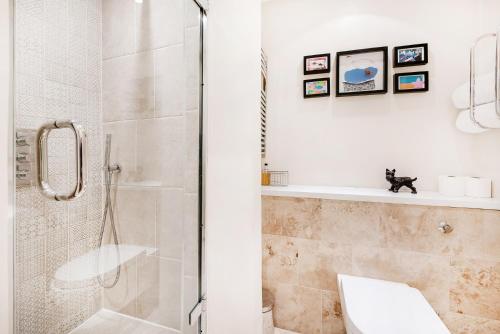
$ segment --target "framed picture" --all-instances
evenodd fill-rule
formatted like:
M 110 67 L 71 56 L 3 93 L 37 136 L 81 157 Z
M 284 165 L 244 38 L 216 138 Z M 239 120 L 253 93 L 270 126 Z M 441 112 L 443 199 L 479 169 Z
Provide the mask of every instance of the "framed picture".
M 394 48 L 393 65 L 395 68 L 398 67 L 415 66 L 424 65 L 428 63 L 428 44 L 417 44 L 413 45 L 399 46 Z
M 425 92 L 429 90 L 429 78 L 428 71 L 419 72 L 399 73 L 394 75 L 394 94 L 404 93 Z
M 383 94 L 387 93 L 388 69 L 388 47 L 373 48 L 339 52 L 337 53 L 336 76 L 336 97 L 358 95 Z
M 320 54 L 318 55 L 304 56 L 304 75 L 316 74 L 329 73 L 331 69 L 331 58 L 330 54 Z
M 304 98 L 310 98 L 319 97 L 330 96 L 330 78 L 320 78 L 318 79 L 304 80 Z

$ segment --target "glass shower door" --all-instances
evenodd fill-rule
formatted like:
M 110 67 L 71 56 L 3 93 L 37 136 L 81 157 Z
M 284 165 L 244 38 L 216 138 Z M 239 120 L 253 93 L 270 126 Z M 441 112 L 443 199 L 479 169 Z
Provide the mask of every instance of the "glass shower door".
M 198 324 L 188 325 L 189 313 L 201 298 L 201 261 L 202 105 L 201 101 L 202 61 L 202 9 L 192 0 L 15 0 L 15 115 L 14 119 L 16 188 L 15 249 L 15 333 L 199 333 Z

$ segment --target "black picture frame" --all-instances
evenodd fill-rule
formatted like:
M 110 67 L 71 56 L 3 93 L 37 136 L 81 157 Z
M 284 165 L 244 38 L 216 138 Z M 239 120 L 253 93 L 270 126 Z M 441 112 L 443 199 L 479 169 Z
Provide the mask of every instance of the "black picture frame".
M 321 97 L 326 97 L 331 95 L 331 91 L 330 78 L 328 77 L 323 77 L 325 78 L 321 78 L 304 80 L 303 85 L 303 93 L 304 99 L 314 98 Z M 327 83 L 327 92 L 322 94 L 316 94 L 308 95 L 306 89 L 307 83 L 311 82 L 315 82 L 316 81 L 326 81 Z
M 394 86 L 393 89 L 395 94 L 413 93 L 417 93 L 428 92 L 430 87 L 429 82 L 429 72 L 427 71 L 416 71 L 418 72 L 414 72 L 398 73 L 394 74 L 394 78 L 393 82 Z M 416 75 L 424 75 L 425 79 L 425 83 L 424 88 L 406 89 L 400 89 L 400 78 L 402 77 L 409 76 L 413 76 Z
M 337 52 L 336 57 L 336 97 L 353 96 L 367 95 L 386 94 L 388 91 L 388 46 L 383 46 L 385 47 L 380 47 L 361 49 L 346 51 Z M 383 54 L 384 69 L 383 70 L 383 88 L 377 90 L 354 92 L 340 92 L 340 67 L 341 57 L 358 54 L 369 53 L 375 53 L 377 52 L 382 52 Z
M 393 66 L 394 68 L 414 66 L 420 66 L 428 64 L 429 56 L 429 51 L 428 53 L 429 48 L 427 43 L 423 43 L 419 44 L 414 44 L 410 45 L 398 46 L 394 47 L 393 56 Z M 400 62 L 399 57 L 399 52 L 405 49 L 414 49 L 419 48 L 423 49 L 423 59 L 416 61 Z
M 331 72 L 331 54 L 329 53 L 323 53 L 325 54 L 321 54 L 305 56 L 304 57 L 303 65 L 304 75 L 320 74 L 329 73 Z M 311 59 L 315 58 L 319 58 L 320 57 L 327 57 L 327 69 L 308 71 L 307 68 L 307 62 Z

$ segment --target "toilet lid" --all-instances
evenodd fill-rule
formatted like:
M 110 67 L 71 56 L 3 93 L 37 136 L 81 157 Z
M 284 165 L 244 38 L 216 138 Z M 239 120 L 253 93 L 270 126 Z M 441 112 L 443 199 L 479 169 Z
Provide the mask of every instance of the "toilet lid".
M 405 284 L 357 277 L 342 275 L 339 279 L 345 309 L 344 313 L 360 333 L 365 334 L 451 334 L 445 326 L 419 290 L 412 288 Z

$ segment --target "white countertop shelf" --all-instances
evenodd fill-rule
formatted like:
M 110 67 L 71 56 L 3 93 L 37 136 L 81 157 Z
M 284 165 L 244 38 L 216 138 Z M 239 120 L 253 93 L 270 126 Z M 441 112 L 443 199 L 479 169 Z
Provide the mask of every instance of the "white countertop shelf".
M 400 204 L 430 206 L 451 207 L 494 210 L 500 210 L 500 199 L 496 198 L 485 198 L 453 197 L 445 196 L 437 192 L 422 191 L 417 194 L 412 194 L 408 192 L 392 193 L 385 189 L 344 187 L 320 186 L 292 185 L 283 187 L 266 186 L 262 187 L 262 196 L 274 196 L 304 198 L 314 198 L 353 201 Z

